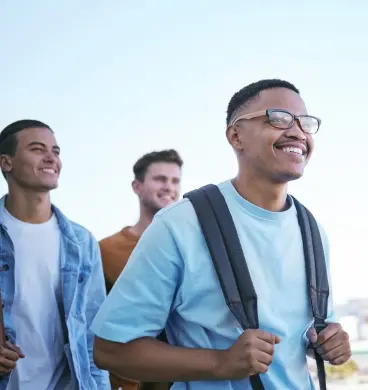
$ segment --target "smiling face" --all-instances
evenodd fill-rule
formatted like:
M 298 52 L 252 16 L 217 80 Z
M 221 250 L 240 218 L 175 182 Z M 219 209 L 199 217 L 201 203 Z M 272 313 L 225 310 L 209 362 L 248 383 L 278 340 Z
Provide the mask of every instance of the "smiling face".
M 18 187 L 36 192 L 47 192 L 58 187 L 58 180 L 62 165 L 59 157 L 60 149 L 56 142 L 54 134 L 50 129 L 42 127 L 36 127 L 22 130 L 15 135 L 17 140 L 16 150 L 14 156 L 5 155 L 1 156 L 1 167 L 7 178 L 10 187 L 13 183 Z
M 259 96 L 237 112 L 232 122 L 236 125 L 230 125 L 227 130 L 227 138 L 236 151 L 238 156 L 241 169 L 252 170 L 254 175 L 266 178 L 276 183 L 283 183 L 300 178 L 303 174 L 304 169 L 312 154 L 314 146 L 312 135 L 304 132 L 300 127 L 300 123 L 296 120 L 290 129 L 275 128 L 271 124 L 276 125 L 285 120 L 280 112 L 280 117 L 275 116 L 270 124 L 268 120 L 265 110 L 276 109 L 284 110 L 297 116 L 308 114 L 304 103 L 299 94 L 286 88 L 272 88 L 260 92 Z M 244 116 L 251 119 L 241 119 L 237 123 L 235 119 Z M 258 113 L 253 118 L 252 113 Z
M 137 179 L 133 180 L 133 190 L 138 196 L 143 207 L 145 207 L 150 213 L 154 214 L 171 203 L 178 200 L 180 193 L 181 169 L 176 163 L 162 162 L 156 162 L 149 165 L 142 181 Z

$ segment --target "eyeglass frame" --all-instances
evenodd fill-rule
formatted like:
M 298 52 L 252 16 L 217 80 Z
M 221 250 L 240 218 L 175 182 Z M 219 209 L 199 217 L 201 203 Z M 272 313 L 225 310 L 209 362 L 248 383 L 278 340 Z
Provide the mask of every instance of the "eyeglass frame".
M 298 116 L 286 110 L 280 109 L 268 109 L 260 111 L 243 115 L 237 118 L 230 123 L 230 126 L 234 126 L 238 121 L 243 120 L 248 120 L 256 118 L 263 116 L 267 116 L 267 122 L 273 127 L 280 130 L 286 130 L 292 128 L 296 120 L 300 128 L 304 133 L 314 135 L 319 131 L 322 122 L 320 118 L 314 116 L 308 115 L 300 115 Z M 270 113 L 275 112 L 283 112 L 290 115 L 293 119 L 289 127 L 285 128 L 276 127 L 270 123 L 270 116 L 269 118 Z M 301 125 L 300 118 L 304 117 L 308 117 L 313 118 L 317 120 L 318 126 L 316 131 L 312 133 L 304 130 Z

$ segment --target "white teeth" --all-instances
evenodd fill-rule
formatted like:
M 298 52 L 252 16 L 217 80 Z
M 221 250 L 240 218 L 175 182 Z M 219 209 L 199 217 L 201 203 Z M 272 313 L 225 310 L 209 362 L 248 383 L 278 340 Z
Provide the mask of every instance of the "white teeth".
M 303 150 L 301 148 L 295 147 L 283 147 L 281 150 L 285 152 L 289 152 L 296 153 L 300 155 L 303 155 Z
M 41 171 L 52 174 L 56 173 L 55 170 L 51 169 L 50 169 L 44 168 L 46 169 L 41 169 Z

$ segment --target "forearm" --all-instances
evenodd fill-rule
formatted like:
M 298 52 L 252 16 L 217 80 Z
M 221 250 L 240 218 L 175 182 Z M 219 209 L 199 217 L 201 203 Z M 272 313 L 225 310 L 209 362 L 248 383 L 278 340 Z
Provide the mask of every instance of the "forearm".
M 216 380 L 220 379 L 216 376 L 221 351 L 204 349 L 198 349 L 175 347 L 152 338 L 144 338 L 135 340 L 125 344 L 116 343 L 96 338 L 95 345 L 95 362 L 101 368 L 114 373 L 119 376 L 126 377 L 141 381 L 152 382 L 168 382 L 183 381 Z

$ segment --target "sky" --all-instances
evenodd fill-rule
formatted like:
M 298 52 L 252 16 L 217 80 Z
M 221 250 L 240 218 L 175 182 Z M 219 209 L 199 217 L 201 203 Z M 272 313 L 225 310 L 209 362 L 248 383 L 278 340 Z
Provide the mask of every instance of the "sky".
M 367 151 L 368 132 L 366 92 L 368 85 L 367 22 L 368 4 L 365 0 L 296 2 L 285 0 L 252 2 L 241 0 L 188 0 L 184 2 L 165 0 L 146 1 L 112 0 L 51 1 L 47 0 L 1 0 L 0 8 L 0 129 L 15 120 L 29 118 L 44 121 L 53 128 L 62 150 L 63 169 L 59 187 L 52 195 L 52 200 L 71 219 L 83 224 L 99 239 L 118 231 L 125 225 L 134 224 L 138 216 L 138 202 L 131 189 L 133 163 L 142 155 L 153 150 L 176 148 L 184 159 L 183 192 L 211 183 L 218 183 L 236 175 L 237 165 L 235 157 L 225 138 L 225 111 L 229 100 L 234 93 L 249 83 L 266 78 L 282 78 L 294 83 L 300 90 L 310 114 L 322 118 L 322 126 L 315 138 L 315 152 L 303 178 L 290 184 L 290 192 L 310 209 L 328 233 L 331 247 L 331 269 L 335 302 L 340 303 L 352 298 L 368 298 L 367 225 L 368 208 L 364 191 L 368 174 Z M 0 178 L 0 196 L 7 191 L 6 182 Z

